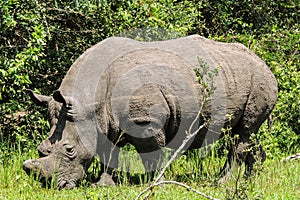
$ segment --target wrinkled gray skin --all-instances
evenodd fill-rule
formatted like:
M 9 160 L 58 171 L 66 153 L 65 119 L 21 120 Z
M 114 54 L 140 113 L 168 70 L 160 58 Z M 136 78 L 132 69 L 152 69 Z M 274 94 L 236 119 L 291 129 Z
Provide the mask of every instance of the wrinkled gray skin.
M 223 170 L 224 180 L 230 176 L 233 159 L 239 164 L 245 161 L 247 172 L 251 172 L 255 161 L 254 154 L 261 153 L 262 158 L 265 157 L 261 147 L 245 151 L 251 146 L 250 137 L 251 133 L 257 133 L 260 126 L 270 114 L 277 100 L 277 83 L 269 68 L 254 54 L 241 44 L 227 44 L 212 41 L 196 35 L 188 37 L 160 42 L 140 42 L 125 38 L 110 38 L 103 41 L 86 51 L 71 67 L 64 79 L 58 91 L 54 92 L 52 97 L 40 95 L 30 91 L 30 95 L 34 102 L 43 105 L 48 105 L 51 127 L 49 137 L 40 144 L 38 148 L 41 158 L 25 161 L 23 167 L 28 173 L 33 172 L 42 178 L 50 178 L 55 174 L 58 188 L 74 188 L 83 177 L 94 156 L 98 154 L 103 164 L 102 169 L 103 173 L 97 185 L 114 185 L 111 175 L 118 162 L 118 148 L 112 148 L 113 144 L 120 147 L 128 143 L 133 144 L 140 154 L 147 171 L 154 171 L 159 165 L 158 161 L 165 146 L 177 149 L 184 137 L 184 132 L 190 125 L 197 113 L 202 97 L 200 86 L 197 82 L 193 69 L 199 67 L 198 56 L 211 66 L 221 66 L 216 81 L 217 90 L 201 113 L 209 119 L 213 114 L 209 130 L 213 127 L 214 131 L 201 130 L 186 149 L 201 148 L 208 135 L 213 135 L 216 130 L 220 132 L 221 128 L 231 125 L 233 134 L 239 135 L 235 153 L 230 152 Z M 226 114 L 232 114 L 231 122 L 223 120 Z M 134 85 L 141 82 L 146 83 L 132 91 Z M 158 104 L 160 109 L 151 109 Z M 205 120 L 200 118 L 198 126 Z M 111 161 L 106 162 L 111 154 Z M 154 80 L 147 82 L 147 78 Z M 149 116 L 150 111 L 155 114 Z

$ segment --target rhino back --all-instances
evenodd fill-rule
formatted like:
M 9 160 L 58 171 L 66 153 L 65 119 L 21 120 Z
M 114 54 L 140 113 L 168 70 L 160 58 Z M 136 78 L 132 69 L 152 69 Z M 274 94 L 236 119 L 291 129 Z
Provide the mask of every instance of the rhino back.
M 60 89 L 64 95 L 73 96 L 83 108 L 89 105 L 97 104 L 98 119 L 106 131 L 110 122 L 116 129 L 120 124 L 120 119 L 129 113 L 128 106 L 132 98 L 146 109 L 151 108 L 144 105 L 145 95 L 134 92 L 145 85 L 155 83 L 161 87 L 160 91 L 170 91 L 167 95 L 169 100 L 174 99 L 173 104 L 162 110 L 162 114 L 171 116 L 170 109 L 175 113 L 184 113 L 186 117 L 194 117 L 198 111 L 201 101 L 200 87 L 196 80 L 194 69 L 199 67 L 198 56 L 212 68 L 220 67 L 219 75 L 215 77 L 215 84 L 217 88 L 207 108 L 209 113 L 213 113 L 220 126 L 215 127 L 221 128 L 225 114 L 234 114 L 233 123 L 237 123 L 245 108 L 251 93 L 255 96 L 263 96 L 255 103 L 262 104 L 270 110 L 277 95 L 277 87 L 275 79 L 268 67 L 258 57 L 241 44 L 229 44 L 212 41 L 197 35 L 187 37 L 167 41 L 149 42 L 139 42 L 131 39 L 115 37 L 109 38 L 90 48 L 73 64 L 62 82 Z
M 257 118 L 261 118 L 258 113 L 270 113 L 276 102 L 278 93 L 277 88 L 277 83 L 275 78 L 268 66 L 257 56 L 242 44 L 234 43 L 222 43 L 208 40 L 204 38 L 199 38 L 201 42 L 199 42 L 209 54 L 216 64 L 220 66 L 226 90 L 226 94 L 227 114 L 235 114 L 235 112 L 239 112 L 243 114 L 245 118 L 249 117 L 249 125 L 244 126 L 251 126 Z M 247 113 L 244 112 L 247 106 Z M 264 118 L 260 120 L 266 119 Z

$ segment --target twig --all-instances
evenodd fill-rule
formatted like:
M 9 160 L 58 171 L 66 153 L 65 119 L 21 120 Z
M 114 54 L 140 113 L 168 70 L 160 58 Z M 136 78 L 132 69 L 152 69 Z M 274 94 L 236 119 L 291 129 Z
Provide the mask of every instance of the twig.
M 51 37 L 51 36 L 49 24 L 48 25 L 47 19 L 42 9 L 41 12 L 46 26 L 47 27 L 48 39 L 49 41 Z
M 28 46 L 26 45 L 11 45 L 9 41 L 8 40 L 8 44 L 10 45 L 0 46 L 0 49 L 11 48 L 25 48 Z
M 167 168 L 169 167 L 172 162 L 176 159 L 178 155 L 189 141 L 192 138 L 198 133 L 198 128 L 196 131 L 191 134 L 188 134 L 187 135 L 183 142 L 180 146 L 174 153 L 172 157 L 170 159 L 166 164 L 164 168 L 160 171 L 160 173 L 157 177 L 154 182 L 154 184 L 158 182 L 159 182 L 159 181 L 162 177 Z M 199 129 L 201 129 L 206 126 L 206 123 L 202 125 Z M 185 132 L 187 133 L 187 131 Z
M 166 170 L 175 159 L 185 146 L 191 139 L 192 138 L 197 135 L 200 130 L 206 126 L 208 122 L 206 122 L 200 126 L 198 127 L 199 128 L 192 133 L 191 132 L 192 128 L 200 116 L 200 114 L 204 105 L 204 103 L 202 103 L 200 110 L 192 123 L 189 128 L 188 131 L 184 132 L 186 133 L 186 136 L 182 143 L 179 147 L 174 153 L 170 159 L 162 169 L 159 174 L 156 178 L 154 182 L 147 188 L 140 193 L 136 198 L 136 200 L 138 200 L 142 195 L 148 191 L 149 191 L 145 197 L 144 199 L 147 199 L 151 193 L 151 191 L 154 187 L 165 183 L 166 184 L 174 184 L 179 185 L 188 189 L 200 195 L 209 199 L 215 199 L 215 198 L 208 196 L 202 193 L 195 189 L 194 189 L 187 185 L 179 182 L 173 181 L 160 181 L 160 180 L 165 172 Z
M 186 136 L 182 143 L 179 147 L 174 153 L 170 159 L 166 164 L 161 170 L 159 174 L 151 185 L 140 193 L 136 198 L 136 200 L 138 200 L 142 195 L 148 191 L 148 192 L 144 198 L 145 199 L 147 199 L 150 195 L 154 187 L 165 183 L 166 184 L 175 184 L 186 188 L 200 195 L 209 199 L 216 199 L 214 198 L 206 195 L 202 193 L 197 190 L 192 188 L 186 184 L 174 181 L 160 181 L 162 177 L 166 170 L 170 165 L 176 158 L 190 140 L 197 135 L 199 131 L 205 127 L 209 122 L 210 121 L 205 119 L 205 122 L 200 126 L 193 132 L 192 131 L 193 128 L 199 119 L 202 112 L 205 104 L 208 99 L 208 98 L 212 93 L 213 87 L 213 83 L 212 81 L 211 88 L 207 88 L 204 86 L 205 92 L 204 90 L 203 100 L 201 104 L 201 106 L 197 114 L 197 115 L 189 127 L 185 132 Z M 200 81 L 201 80 L 200 84 L 205 85 L 201 77 Z M 206 66 L 200 65 L 204 68 Z M 196 74 L 197 76 L 197 71 Z
M 94 30 L 65 30 L 57 28 L 54 28 L 54 29 L 63 33 L 95 33 L 98 31 Z
M 177 156 L 182 150 L 192 137 L 193 138 L 199 131 L 200 130 L 207 125 L 207 122 L 200 126 L 197 130 L 192 133 L 191 132 L 192 128 L 199 118 L 200 116 L 200 114 L 204 106 L 204 101 L 201 105 L 201 107 L 197 115 L 190 126 L 188 130 L 188 131 L 184 132 L 186 133 L 186 137 L 183 141 L 183 142 L 179 147 L 174 153 L 172 157 L 170 159 L 166 164 L 164 168 L 162 169 L 157 177 L 154 182 L 155 183 L 157 183 L 161 178 L 166 170 L 170 165 L 176 158 Z
M 296 160 L 300 158 L 300 153 L 295 153 L 297 154 L 294 154 L 283 159 L 282 158 L 282 162 L 292 161 Z
M 137 200 L 145 193 L 149 190 L 151 190 L 153 187 L 158 186 L 164 184 L 172 184 L 180 186 L 192 191 L 201 196 L 211 200 L 219 200 L 219 199 L 209 196 L 189 186 L 183 183 L 175 181 L 159 181 L 159 182 L 152 184 L 147 188 L 140 193 L 137 197 L 136 200 Z M 146 199 L 145 197 L 144 199 Z
M 192 132 L 192 128 L 193 128 L 195 124 L 198 120 L 200 116 L 201 111 L 203 107 L 204 103 L 203 102 L 200 110 L 195 118 L 190 126 L 188 130 L 188 133 L 191 133 Z

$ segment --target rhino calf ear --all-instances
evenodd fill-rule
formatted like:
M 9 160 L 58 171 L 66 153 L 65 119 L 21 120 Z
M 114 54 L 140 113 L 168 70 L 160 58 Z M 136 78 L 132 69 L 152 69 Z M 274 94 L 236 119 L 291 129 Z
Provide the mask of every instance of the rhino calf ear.
M 51 99 L 51 97 L 43 95 L 38 94 L 33 91 L 29 89 L 27 89 L 25 90 L 29 93 L 29 97 L 30 96 L 32 101 L 37 104 L 40 105 L 45 105 L 49 103 Z

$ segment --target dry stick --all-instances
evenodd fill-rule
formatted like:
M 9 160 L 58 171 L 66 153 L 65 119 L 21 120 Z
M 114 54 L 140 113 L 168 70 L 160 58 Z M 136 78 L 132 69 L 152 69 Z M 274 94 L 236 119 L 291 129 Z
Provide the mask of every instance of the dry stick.
M 199 195 L 200 195 L 208 199 L 213 200 L 220 200 L 215 198 L 214 198 L 207 195 L 187 185 L 183 183 L 175 181 L 160 181 L 160 182 L 152 184 L 152 187 L 158 186 L 162 184 L 172 184 L 180 186 L 192 191 Z
M 136 198 L 136 200 L 138 200 L 142 195 L 156 186 L 164 183 L 169 184 L 177 182 L 175 181 L 159 181 L 162 177 L 164 173 L 171 163 L 175 160 L 177 156 L 184 147 L 188 142 L 191 138 L 195 136 L 199 130 L 203 128 L 206 124 L 206 123 L 201 126 L 194 132 L 191 134 L 187 134 L 187 135 L 183 142 L 180 146 L 174 153 L 170 160 L 167 163 L 155 180 L 151 185 L 140 193 Z M 210 197 L 207 199 L 215 199 L 200 192 L 195 189 L 189 188 L 191 187 L 187 186 L 190 190 L 194 191 L 198 191 L 196 193 L 204 197 Z M 147 199 L 149 197 L 150 193 L 147 193 L 146 197 L 143 199 Z M 180 186 L 186 185 L 182 183 L 178 183 L 177 185 L 182 185 Z M 186 133 L 188 133 L 187 130 Z
M 155 183 L 157 183 L 161 178 L 166 170 L 172 162 L 176 159 L 178 155 L 189 141 L 189 140 L 197 134 L 199 130 L 206 126 L 206 123 L 204 124 L 192 134 L 187 134 L 187 135 L 185 139 L 184 139 L 182 144 L 180 146 L 174 153 L 170 160 L 166 163 L 165 167 L 161 170 L 160 174 L 159 174 L 154 182 Z M 185 132 L 187 133 L 187 131 Z
M 300 153 L 295 153 L 297 154 L 294 154 L 283 159 L 282 158 L 282 162 L 292 161 L 296 160 L 300 158 Z
M 201 129 L 207 125 L 207 122 L 206 122 L 202 125 L 195 131 L 191 134 L 192 127 L 193 127 L 199 118 L 203 107 L 204 107 L 204 100 L 203 103 L 202 102 L 201 107 L 197 115 L 190 126 L 187 133 L 187 131 L 185 131 L 186 135 L 186 137 L 183 141 L 183 142 L 180 146 L 174 153 L 172 157 L 170 159 L 166 164 L 164 168 L 163 168 L 158 176 L 155 180 L 154 183 L 156 183 L 160 180 L 164 173 L 171 163 L 175 160 L 177 156 L 184 147 L 189 141 L 192 137 L 196 136 L 196 135 Z
M 174 153 L 170 160 L 167 163 L 155 180 L 151 185 L 140 193 L 136 198 L 136 200 L 137 200 L 145 193 L 149 190 L 150 191 L 146 196 L 144 199 L 147 199 L 149 196 L 151 192 L 152 188 L 154 188 L 154 187 L 165 183 L 168 184 L 175 184 L 186 188 L 206 198 L 214 200 L 218 200 L 205 194 L 195 189 L 194 189 L 187 185 L 174 181 L 159 181 L 162 177 L 164 173 L 171 163 L 175 160 L 177 156 L 182 150 L 185 146 L 190 140 L 192 138 L 197 135 L 198 132 L 207 125 L 207 122 L 206 122 L 202 125 L 198 127 L 199 128 L 192 133 L 191 132 L 192 128 L 200 117 L 201 111 L 204 105 L 204 103 L 202 103 L 201 108 L 196 117 L 189 128 L 189 130 L 184 132 L 186 133 L 186 137 L 183 141 L 183 142 L 180 146 Z
M 198 113 L 188 130 L 185 131 L 186 135 L 186 137 L 183 141 L 183 142 L 177 150 L 176 150 L 171 158 L 160 172 L 159 174 L 153 183 L 147 188 L 140 193 L 136 198 L 136 200 L 138 200 L 142 195 L 148 191 L 149 191 L 146 195 L 144 199 L 147 199 L 151 193 L 152 190 L 155 186 L 166 183 L 167 184 L 176 184 L 178 185 L 186 188 L 193 191 L 198 194 L 206 198 L 216 200 L 215 198 L 206 195 L 202 193 L 197 190 L 192 188 L 189 186 L 179 182 L 173 181 L 160 181 L 164 173 L 169 166 L 176 158 L 178 154 L 182 151 L 185 146 L 193 137 L 197 135 L 199 131 L 207 125 L 209 121 L 205 119 L 205 123 L 203 125 L 199 126 L 197 130 L 192 133 L 192 129 L 196 123 L 199 119 L 202 111 L 209 95 L 210 93 L 212 88 L 208 89 L 204 87 L 205 91 L 203 92 L 208 95 L 208 96 L 204 95 L 202 100 L 201 106 Z M 204 82 L 202 80 L 200 84 Z M 212 85 L 213 87 L 213 82 Z
M 218 200 L 217 199 L 209 196 L 195 189 L 194 189 L 187 185 L 179 182 L 173 181 L 159 181 L 163 175 L 167 168 L 176 158 L 180 151 L 181 151 L 191 138 L 193 138 L 198 132 L 200 130 L 204 127 L 205 127 L 207 123 L 206 123 L 201 126 L 194 132 L 192 134 L 188 134 L 187 130 L 186 132 L 187 136 L 186 137 L 181 145 L 175 152 L 171 158 L 167 163 L 158 176 L 154 182 L 147 188 L 140 193 L 136 198 L 136 200 L 138 200 L 142 195 L 156 186 L 163 184 L 175 184 L 186 188 L 208 199 L 214 200 Z M 150 193 L 147 193 L 147 196 L 143 199 L 147 199 L 149 197 Z

